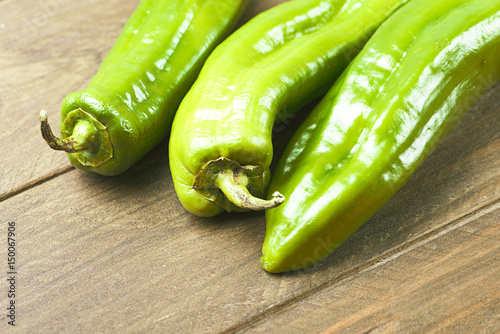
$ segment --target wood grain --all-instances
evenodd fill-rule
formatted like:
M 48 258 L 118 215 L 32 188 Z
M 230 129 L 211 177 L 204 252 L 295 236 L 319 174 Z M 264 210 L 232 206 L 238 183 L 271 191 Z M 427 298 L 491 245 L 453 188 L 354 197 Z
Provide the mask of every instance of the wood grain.
M 244 329 L 249 333 L 408 333 L 469 333 L 473 332 L 496 333 L 500 332 L 500 285 L 496 284 L 500 275 L 500 220 L 500 201 L 473 216 L 455 221 L 437 234 L 431 234 L 416 243 L 407 244 L 399 250 L 360 270 L 357 275 L 352 275 L 312 294 Z
M 53 172 L 69 163 L 64 153 L 52 151 L 41 138 L 39 126 L 38 114 L 41 109 L 46 109 L 56 132 L 59 119 L 59 106 L 64 97 L 69 93 L 83 88 L 95 73 L 101 61 L 110 48 L 120 32 L 128 17 L 140 1 L 111 1 L 27 0 L 20 2 L 7 0 L 0 2 L 0 46 L 0 62 L 0 107 L 2 119 L 0 123 L 0 144 L 2 155 L 0 162 L 0 195 Z
M 314 266 L 298 272 L 281 275 L 266 274 L 260 267 L 259 258 L 265 230 L 263 215 L 259 213 L 236 215 L 225 214 L 211 219 L 198 218 L 184 211 L 175 196 L 169 173 L 166 146 L 158 146 L 142 162 L 120 177 L 107 178 L 73 170 L 1 202 L 0 209 L 4 221 L 16 221 L 19 227 L 19 278 L 21 287 L 20 328 L 27 331 L 35 329 L 52 332 L 103 332 L 111 330 L 129 332 L 214 332 L 243 328 L 295 303 L 299 299 L 346 280 L 368 275 L 367 264 L 383 259 L 387 252 L 400 252 L 420 238 L 435 234 L 455 220 L 497 203 L 500 196 L 497 127 L 494 121 L 500 110 L 495 108 L 499 87 L 495 87 L 468 115 L 460 127 L 445 140 L 406 186 L 376 215 L 331 256 Z M 436 247 L 446 249 L 460 246 L 462 242 L 444 234 L 435 238 Z M 430 326 L 444 319 L 439 314 L 429 314 L 420 325 Z M 486 272 L 498 270 L 498 261 L 484 263 L 476 269 Z M 425 265 L 418 261 L 412 269 L 417 280 L 424 280 L 427 274 L 420 277 L 417 270 Z M 334 324 L 326 317 L 322 325 L 325 329 Z M 484 284 L 491 285 L 492 276 L 485 276 Z M 497 217 L 486 221 L 496 227 Z M 379 285 L 380 294 L 388 289 Z M 0 326 L 5 326 L 5 319 L 0 319 Z M 380 269 L 374 267 L 373 276 Z M 407 308 L 401 312 L 414 312 Z
M 212 218 L 198 218 L 186 212 L 176 198 L 169 171 L 166 140 L 123 175 L 110 178 L 85 173 L 69 167 L 65 155 L 48 149 L 39 135 L 37 112 L 46 107 L 52 120 L 58 120 L 58 107 L 67 92 L 85 87 L 138 1 L 94 0 L 83 2 L 72 0 L 3 0 L 0 5 L 0 26 L 0 114 L 4 118 L 0 125 L 0 212 L 1 222 L 15 221 L 18 229 L 18 332 L 80 333 L 111 332 L 129 333 L 300 332 L 348 333 L 425 332 L 498 332 L 500 297 L 499 278 L 500 166 L 500 83 L 480 99 L 457 128 L 444 140 L 404 187 L 354 235 L 330 256 L 316 265 L 297 272 L 275 275 L 264 272 L 259 263 L 266 222 L 262 213 L 225 214 Z M 312 105 L 274 131 L 275 157 L 279 157 L 290 136 Z M 262 10 L 283 1 L 253 0 L 243 18 L 242 23 Z M 0 334 L 8 331 L 5 314 L 0 312 Z M 0 285 L 0 307 L 5 307 L 5 286 Z M 6 252 L 0 249 L 0 264 L 6 264 Z M 6 273 L 1 270 L 0 281 L 5 283 Z

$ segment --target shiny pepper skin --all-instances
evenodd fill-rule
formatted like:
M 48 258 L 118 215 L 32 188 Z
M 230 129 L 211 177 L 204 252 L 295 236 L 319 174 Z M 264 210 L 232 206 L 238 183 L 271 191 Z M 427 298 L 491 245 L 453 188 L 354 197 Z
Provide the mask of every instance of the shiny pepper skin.
M 105 175 L 116 175 L 124 172 L 164 138 L 169 132 L 174 115 L 183 97 L 195 80 L 203 63 L 214 48 L 231 30 L 247 5 L 248 0 L 142 0 L 124 28 L 113 47 L 102 62 L 97 73 L 84 90 L 69 94 L 62 103 L 60 128 L 62 139 L 53 136 L 48 125 L 46 113 L 41 112 L 42 134 L 52 148 L 66 151 L 70 160 L 77 168 Z
M 333 251 L 378 210 L 410 177 L 446 134 L 453 129 L 476 100 L 494 83 L 500 79 L 500 0 L 412 0 L 383 23 L 344 73 L 297 131 L 280 160 L 269 187 L 270 192 L 278 191 L 286 197 L 284 204 L 266 212 L 266 235 L 263 247 L 262 266 L 268 272 L 281 272 L 300 269 L 315 263 Z
M 377 27 L 407 0 L 295 0 L 281 4 L 259 15 L 240 28 L 217 47 L 207 60 L 197 80 L 182 102 L 174 119 L 169 147 L 170 166 L 176 192 L 182 204 L 188 211 L 201 216 L 212 216 L 224 211 L 261 210 L 280 204 L 284 199 L 278 192 L 267 202 L 258 197 L 264 197 L 270 176 L 269 168 L 273 153 L 271 138 L 273 125 L 291 115 L 311 100 L 324 94 Z

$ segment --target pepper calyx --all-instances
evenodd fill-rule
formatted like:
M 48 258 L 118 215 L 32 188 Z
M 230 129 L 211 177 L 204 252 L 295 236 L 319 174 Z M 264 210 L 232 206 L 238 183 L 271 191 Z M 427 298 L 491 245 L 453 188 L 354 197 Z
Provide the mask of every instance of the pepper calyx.
M 47 112 L 43 109 L 40 113 L 41 129 L 42 136 L 49 146 L 55 150 L 61 150 L 73 155 L 78 162 L 85 166 L 96 167 L 101 165 L 109 160 L 113 157 L 113 148 L 107 127 L 90 114 L 79 108 L 68 113 L 61 126 L 61 139 L 54 135 L 48 122 Z
M 243 166 L 235 161 L 222 157 L 209 161 L 202 166 L 195 177 L 193 188 L 203 196 L 229 212 L 234 211 L 252 210 L 259 211 L 273 208 L 284 202 L 284 196 L 277 192 L 273 194 L 273 198 L 269 200 L 261 199 L 264 197 L 265 187 L 262 175 L 262 168 L 258 166 L 250 165 Z

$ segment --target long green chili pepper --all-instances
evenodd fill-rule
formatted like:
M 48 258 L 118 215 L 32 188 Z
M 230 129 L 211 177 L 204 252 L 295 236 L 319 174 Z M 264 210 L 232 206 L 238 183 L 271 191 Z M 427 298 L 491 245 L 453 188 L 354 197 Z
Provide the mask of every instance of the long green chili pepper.
M 268 190 L 281 192 L 287 199 L 283 205 L 266 212 L 266 235 L 263 247 L 262 267 L 267 271 L 280 272 L 304 268 L 324 258 L 343 242 L 384 204 L 407 180 L 447 133 L 457 124 L 472 105 L 492 84 L 500 79 L 500 2 L 496 0 L 412 0 L 382 24 L 361 52 L 298 130 L 280 160 Z
M 260 210 L 273 207 L 283 202 L 283 197 L 277 192 L 271 200 L 262 200 L 270 178 L 269 167 L 273 155 L 271 139 L 273 125 L 276 119 L 283 119 L 295 112 L 306 103 L 326 92 L 351 59 L 361 48 L 372 33 L 383 21 L 408 0 L 295 0 L 277 6 L 259 15 L 238 30 L 216 48 L 207 60 L 197 80 L 182 102 L 173 123 L 169 149 L 171 171 L 176 191 L 181 202 L 188 211 L 201 216 L 212 216 L 224 210 Z
M 62 139 L 54 136 L 48 124 L 46 112 L 40 113 L 42 135 L 52 149 L 67 151 L 71 163 L 81 169 L 105 175 L 115 175 L 123 172 L 136 162 L 168 134 L 175 113 L 182 99 L 196 78 L 202 65 L 212 50 L 230 32 L 249 0 L 142 0 L 124 28 L 116 42 L 101 64 L 98 72 L 84 90 L 69 94 L 62 103 L 60 128 Z

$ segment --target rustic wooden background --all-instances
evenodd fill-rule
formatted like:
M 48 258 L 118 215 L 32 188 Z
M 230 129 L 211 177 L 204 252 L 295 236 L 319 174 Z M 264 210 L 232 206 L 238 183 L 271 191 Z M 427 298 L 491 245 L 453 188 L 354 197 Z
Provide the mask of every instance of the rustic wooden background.
M 70 166 L 64 154 L 50 150 L 39 134 L 38 112 L 42 108 L 47 109 L 54 125 L 59 118 L 59 105 L 66 94 L 85 87 L 139 1 L 99 0 L 0 0 L 0 220 L 1 225 L 0 268 L 0 333 L 12 330 L 7 324 L 7 222 L 15 221 L 17 230 L 17 304 L 16 333 L 132 332 L 185 333 L 243 332 L 262 333 L 425 333 L 500 332 L 500 84 L 495 86 L 479 100 L 454 132 L 447 136 L 406 185 L 371 219 L 331 256 L 314 266 L 298 272 L 275 275 L 262 271 L 259 262 L 265 230 L 263 213 L 223 214 L 215 218 L 199 218 L 187 213 L 176 198 L 169 172 L 166 140 L 124 175 L 109 178 L 80 172 Z M 275 133 L 277 157 L 302 116 L 298 116 L 286 123 L 284 131 Z M 241 22 L 282 1 L 252 0 Z

